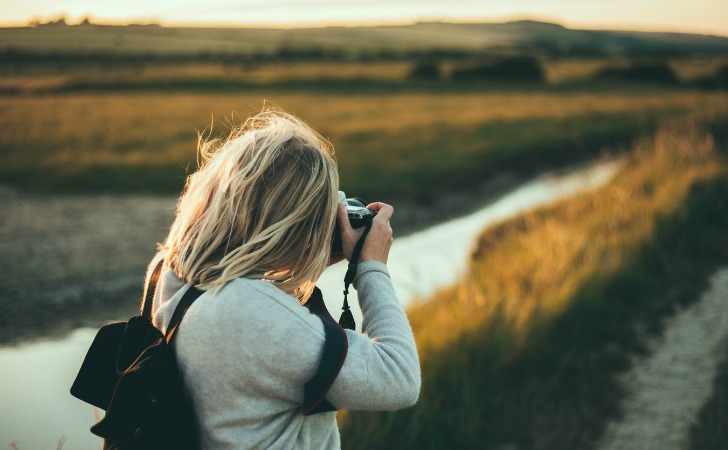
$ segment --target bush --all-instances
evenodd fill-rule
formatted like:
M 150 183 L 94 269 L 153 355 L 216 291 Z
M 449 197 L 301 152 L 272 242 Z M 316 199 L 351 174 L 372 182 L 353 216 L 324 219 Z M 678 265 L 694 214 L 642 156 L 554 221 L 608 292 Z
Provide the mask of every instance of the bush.
M 694 81 L 693 85 L 700 88 L 711 89 L 728 89 L 728 64 L 727 64 L 720 67 L 713 76 L 702 78 Z
M 679 81 L 673 70 L 664 62 L 653 62 L 649 63 L 637 62 L 632 62 L 628 67 L 608 67 L 603 69 L 596 74 L 596 78 L 602 80 L 616 81 L 647 82 L 665 84 L 678 84 Z
M 485 63 L 473 66 L 458 68 L 453 71 L 451 78 L 452 81 L 532 81 L 541 82 L 545 80 L 545 75 L 540 63 L 536 58 L 526 57 L 511 57 L 509 58 L 502 58 Z
M 432 81 L 436 81 L 440 80 L 440 70 L 438 64 L 431 62 L 422 62 L 413 66 L 409 73 L 407 77 L 409 80 Z

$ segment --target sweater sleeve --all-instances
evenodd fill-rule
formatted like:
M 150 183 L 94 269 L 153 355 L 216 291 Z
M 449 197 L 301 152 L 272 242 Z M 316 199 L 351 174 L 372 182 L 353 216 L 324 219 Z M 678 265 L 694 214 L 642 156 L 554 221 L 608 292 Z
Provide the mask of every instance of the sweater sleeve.
M 339 374 L 327 395 L 327 399 L 339 409 L 391 410 L 407 407 L 416 403 L 421 385 L 420 366 L 413 334 L 405 313 L 397 298 L 386 267 L 382 262 L 366 261 L 358 266 L 354 286 L 357 290 L 363 317 L 362 334 L 347 329 L 349 347 L 347 356 Z

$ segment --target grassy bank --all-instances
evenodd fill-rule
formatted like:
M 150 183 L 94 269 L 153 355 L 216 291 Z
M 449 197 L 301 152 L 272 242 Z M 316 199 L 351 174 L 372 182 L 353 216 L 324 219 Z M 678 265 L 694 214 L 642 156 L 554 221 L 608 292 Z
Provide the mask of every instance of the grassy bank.
M 154 92 L 37 95 L 0 97 L 0 122 L 5 130 L 0 136 L 0 182 L 40 192 L 179 192 L 188 168 L 195 168 L 197 130 L 205 130 L 214 122 L 212 135 L 220 134 L 262 105 L 261 98 L 268 98 L 305 119 L 335 143 L 344 190 L 363 196 L 422 195 L 474 182 L 491 172 L 506 169 L 533 171 L 547 166 L 591 157 L 604 145 L 628 141 L 662 117 L 727 103 L 727 94 L 655 89 L 651 90 L 548 92 L 433 92 L 386 94 L 328 94 L 304 92 L 269 92 L 185 94 Z
M 629 367 L 631 355 L 644 351 L 644 337 L 660 332 L 662 320 L 680 304 L 695 300 L 705 285 L 707 275 L 719 264 L 728 262 L 728 241 L 724 238 L 728 223 L 728 166 L 725 140 L 712 134 L 726 119 L 725 110 L 716 118 L 664 125 L 651 139 L 639 141 L 621 163 L 621 173 L 608 186 L 558 205 L 527 214 L 483 232 L 468 272 L 457 286 L 435 294 L 431 300 L 409 310 L 422 359 L 423 389 L 418 406 L 395 413 L 348 413 L 341 418 L 345 448 L 527 448 L 590 448 L 603 430 L 607 419 L 618 416 L 623 392 L 615 377 Z

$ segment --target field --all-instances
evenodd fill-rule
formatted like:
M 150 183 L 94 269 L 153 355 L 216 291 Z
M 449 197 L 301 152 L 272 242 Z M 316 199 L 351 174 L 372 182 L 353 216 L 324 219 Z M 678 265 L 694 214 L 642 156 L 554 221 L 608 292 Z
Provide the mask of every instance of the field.
M 34 28 L 0 29 L 0 142 L 0 182 L 35 192 L 177 193 L 187 173 L 195 167 L 198 135 L 221 137 L 267 100 L 302 117 L 332 141 L 336 148 L 343 188 L 360 196 L 425 201 L 440 192 L 460 191 L 499 172 L 524 175 L 593 158 L 606 146 L 617 150 L 663 119 L 725 104 L 728 96 L 719 89 L 723 69 L 727 64 L 728 39 L 649 33 L 639 35 L 571 30 L 556 25 L 525 21 L 505 24 L 420 24 L 416 26 L 293 30 L 169 28 L 150 26 L 119 27 L 47 25 Z M 601 46 L 577 57 L 552 53 L 553 38 L 565 45 L 611 45 L 617 49 L 628 35 L 632 46 L 605 58 Z M 499 79 L 457 78 L 459 74 L 501 58 L 517 65 Z M 655 79 L 603 80 L 598 75 L 605 69 L 623 70 L 647 60 Z M 536 80 L 518 79 L 521 69 L 537 70 Z M 663 44 L 675 46 L 665 57 Z
M 531 171 L 595 156 L 605 144 L 625 143 L 661 118 L 727 102 L 726 94 L 676 90 L 647 89 L 603 92 L 576 91 L 566 92 L 427 92 L 358 94 L 262 91 L 235 93 L 171 93 L 149 92 L 110 93 L 65 93 L 0 97 L 0 120 L 5 130 L 0 137 L 0 181 L 36 191 L 117 192 L 178 192 L 187 171 L 195 168 L 197 133 L 219 135 L 263 105 L 264 97 L 303 118 L 335 144 L 344 189 L 367 196 L 423 196 L 442 189 L 458 189 L 499 170 Z
M 630 366 L 632 356 L 645 351 L 644 341 L 662 330 L 662 319 L 673 314 L 676 308 L 693 301 L 705 286 L 706 274 L 728 261 L 725 230 L 728 225 L 728 167 L 725 129 L 726 109 L 715 117 L 664 124 L 653 137 L 639 140 L 621 162 L 621 174 L 606 187 L 562 204 L 529 213 L 483 232 L 474 253 L 469 271 L 457 285 L 408 310 L 420 352 L 423 370 L 423 392 L 416 407 L 397 413 L 348 413 L 342 419 L 345 448 L 482 448 L 483 441 L 494 448 L 592 448 L 609 418 L 617 417 L 626 392 L 615 378 Z M 694 448 L 719 448 L 726 440 L 719 424 L 725 420 L 725 394 L 717 396 L 706 408 L 693 434 Z
M 267 103 L 301 116 L 335 145 L 342 187 L 348 194 L 394 203 L 400 213 L 393 226 L 408 231 L 460 214 L 491 197 L 514 183 L 550 169 L 591 162 L 605 155 L 617 159 L 620 173 L 609 185 L 561 204 L 535 211 L 483 231 L 466 274 L 458 283 L 409 309 L 423 364 L 423 393 L 416 407 L 393 413 L 349 412 L 339 415 L 344 448 L 484 448 L 592 448 L 609 420 L 619 416 L 627 393 L 616 378 L 630 367 L 634 356 L 647 352 L 645 341 L 661 333 L 664 319 L 696 299 L 711 272 L 728 261 L 728 125 L 728 39 L 659 33 L 588 32 L 527 21 L 507 24 L 418 24 L 414 26 L 293 30 L 174 29 L 152 26 L 45 26 L 0 30 L 0 203 L 20 215 L 4 223 L 17 240 L 0 264 L 10 276 L 3 281 L 11 299 L 0 306 L 20 313 L 3 315 L 43 337 L 51 320 L 79 325 L 68 312 L 82 304 L 97 320 L 112 310 L 113 296 L 98 286 L 119 290 L 116 299 L 127 298 L 153 242 L 161 238 L 185 176 L 196 169 L 198 138 L 223 137 Z M 720 386 L 693 428 L 692 445 L 698 449 L 724 446 L 728 394 Z M 494 60 L 540 70 L 536 80 L 488 76 Z M 57 291 L 80 292 L 65 305 L 49 305 Z M 491 192 L 473 188 L 498 178 L 512 181 Z M 85 221 L 89 229 L 102 228 L 93 238 L 67 227 Z M 65 214 L 75 219 L 46 225 L 44 219 Z M 417 210 L 428 217 L 417 223 L 406 213 Z M 18 333 L 9 326 L 1 336 L 9 342 Z M 47 318 L 33 310 L 47 300 Z M 85 214 L 93 205 L 108 213 Z M 717 380 L 728 380 L 725 362 Z M 105 261 L 112 251 L 120 255 L 114 262 Z
M 49 24 L 32 27 L 8 28 L 0 29 L 0 46 L 15 52 L 26 52 L 68 54 L 99 54 L 144 55 L 179 58 L 200 57 L 215 58 L 233 55 L 262 58 L 293 52 L 302 57 L 389 59 L 406 56 L 443 55 L 458 57 L 476 52 L 480 54 L 527 49 L 551 56 L 604 56 L 615 52 L 641 55 L 699 53 L 711 55 L 724 54 L 728 48 L 728 41 L 725 37 L 666 33 L 651 33 L 569 29 L 558 24 L 524 20 L 504 23 L 450 23 L 426 22 L 410 25 L 281 29 L 245 28 L 174 28 L 151 25 L 109 26 Z

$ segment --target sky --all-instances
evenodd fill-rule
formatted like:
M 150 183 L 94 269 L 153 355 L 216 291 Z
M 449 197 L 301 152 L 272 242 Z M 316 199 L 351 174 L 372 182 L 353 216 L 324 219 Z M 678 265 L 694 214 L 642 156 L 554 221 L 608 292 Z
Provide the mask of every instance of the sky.
M 95 0 L 0 0 L 0 25 L 7 26 L 25 25 L 32 18 L 47 20 L 64 14 L 70 23 L 78 22 L 86 15 L 100 23 L 142 23 L 155 22 L 170 26 L 179 25 L 269 27 L 305 27 L 339 25 L 345 26 L 413 23 L 419 21 L 478 22 L 496 22 L 521 19 L 533 19 L 560 23 L 571 28 L 600 29 L 621 29 L 651 31 L 669 31 L 728 36 L 728 0 L 493 0 L 475 1 L 453 0 L 376 0 L 362 1 L 340 0 L 183 0 L 126 0 L 122 2 L 106 2 Z

